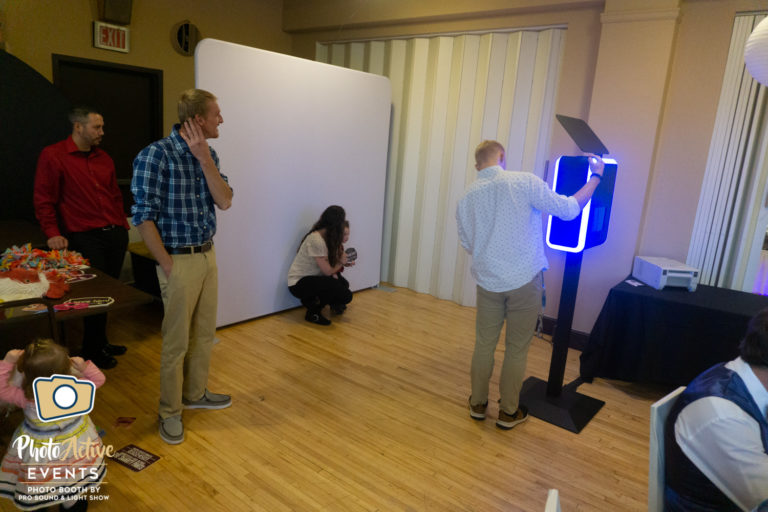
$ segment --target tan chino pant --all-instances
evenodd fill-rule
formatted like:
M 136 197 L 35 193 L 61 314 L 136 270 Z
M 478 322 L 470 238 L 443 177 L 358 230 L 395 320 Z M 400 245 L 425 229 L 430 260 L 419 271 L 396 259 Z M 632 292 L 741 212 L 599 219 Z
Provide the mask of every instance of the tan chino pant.
M 471 365 L 471 383 L 472 387 L 471 404 L 476 405 L 488 402 L 489 382 L 494 368 L 494 355 L 502 327 L 506 320 L 505 348 L 499 388 L 501 398 L 500 409 L 509 414 L 514 414 L 519 404 L 519 396 L 525 371 L 528 350 L 535 329 L 537 317 L 542 305 L 542 278 L 540 272 L 527 284 L 517 289 L 505 292 L 490 292 L 477 285 L 476 342 Z
M 165 310 L 162 326 L 162 346 L 160 379 L 161 391 L 159 409 L 159 416 L 164 419 L 181 414 L 183 407 L 182 398 L 193 401 L 203 397 L 207 383 L 211 352 L 216 326 L 218 281 L 215 248 L 203 253 L 174 255 L 171 275 L 167 277 L 159 264 L 156 269 Z

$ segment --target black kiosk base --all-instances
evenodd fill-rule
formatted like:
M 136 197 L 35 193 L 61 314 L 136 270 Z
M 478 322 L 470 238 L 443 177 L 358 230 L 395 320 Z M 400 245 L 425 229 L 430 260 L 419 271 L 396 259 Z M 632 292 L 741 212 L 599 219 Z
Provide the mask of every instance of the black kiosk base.
M 551 247 L 567 251 L 557 321 L 553 337 L 553 348 L 548 382 L 532 377 L 523 382 L 519 402 L 527 407 L 530 415 L 575 433 L 579 433 L 603 406 L 604 402 L 576 392 L 582 381 L 578 379 L 563 387 L 563 382 L 582 260 L 582 250 L 603 243 L 606 237 L 615 180 L 616 162 L 612 161 L 613 165 L 611 173 L 606 167 L 589 204 L 600 198 L 599 207 L 590 208 L 586 232 L 579 218 L 566 222 L 578 227 L 578 244 L 570 235 Z M 583 152 L 599 155 L 608 153 L 607 149 L 583 120 L 557 115 L 558 120 Z M 584 184 L 571 180 L 565 180 L 562 187 L 556 171 L 554 187 L 557 192 L 571 196 Z M 590 176 L 582 170 L 582 174 L 572 172 L 569 177 Z M 549 244 L 550 233 L 548 229 L 547 240 Z M 564 231 L 573 234 L 573 229 Z
M 576 392 L 576 388 L 582 383 L 580 378 L 563 387 L 563 380 L 567 358 L 569 342 L 582 259 L 582 252 L 567 253 L 557 322 L 553 338 L 553 349 L 550 367 L 549 380 L 545 381 L 534 377 L 529 378 L 523 383 L 519 402 L 527 407 L 530 415 L 578 434 L 603 406 L 604 402 Z
M 563 387 L 560 396 L 552 397 L 547 395 L 548 382 L 534 377 L 530 377 L 523 382 L 520 401 L 528 407 L 529 414 L 537 418 L 575 433 L 579 433 L 597 413 L 606 402 L 576 392 L 576 387 L 580 383 L 579 379 Z

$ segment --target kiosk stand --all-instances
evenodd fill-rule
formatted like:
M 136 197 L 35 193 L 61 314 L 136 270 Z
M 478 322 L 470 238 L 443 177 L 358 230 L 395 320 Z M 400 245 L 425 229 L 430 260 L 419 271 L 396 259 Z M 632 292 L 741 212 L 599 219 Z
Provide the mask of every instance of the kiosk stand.
M 566 258 L 559 309 L 553 339 L 553 348 L 548 382 L 531 376 L 523 384 L 520 400 L 533 416 L 570 431 L 579 433 L 605 403 L 576 391 L 582 381 L 578 378 L 564 387 L 563 382 L 583 253 L 585 249 L 602 244 L 606 239 L 616 175 L 617 165 L 615 160 L 604 158 L 605 165 L 603 177 L 589 202 L 575 219 L 568 221 L 549 216 L 547 231 L 547 243 L 551 248 L 566 252 Z M 588 181 L 591 175 L 587 157 L 563 156 L 558 159 L 555 168 L 553 189 L 560 194 L 572 195 Z M 602 155 L 608 153 L 607 149 L 583 120 L 558 115 L 557 118 L 582 151 Z

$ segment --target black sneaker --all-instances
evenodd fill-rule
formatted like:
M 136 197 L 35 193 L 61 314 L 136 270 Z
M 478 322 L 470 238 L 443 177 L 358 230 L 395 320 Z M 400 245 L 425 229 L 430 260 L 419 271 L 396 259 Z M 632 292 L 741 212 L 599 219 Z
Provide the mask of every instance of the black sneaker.
M 511 415 L 499 409 L 499 415 L 495 425 L 501 429 L 508 430 L 525 421 L 528 419 L 528 412 L 527 407 L 520 405 L 513 415 Z
M 332 313 L 340 315 L 341 313 L 342 315 L 347 308 L 348 307 L 344 304 L 331 304 L 330 307 Z
M 104 348 L 105 353 L 111 356 L 119 356 L 125 354 L 127 350 L 127 347 L 122 345 L 115 345 L 107 343 Z
M 319 312 L 313 312 L 308 310 L 305 316 L 305 320 L 320 325 L 326 326 L 331 324 L 331 321 L 326 318 Z

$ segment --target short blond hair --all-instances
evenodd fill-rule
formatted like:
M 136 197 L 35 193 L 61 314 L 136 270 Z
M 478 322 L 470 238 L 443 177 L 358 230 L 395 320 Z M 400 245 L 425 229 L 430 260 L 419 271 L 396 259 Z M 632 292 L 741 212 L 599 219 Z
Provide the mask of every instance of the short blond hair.
M 475 156 L 476 164 L 480 165 L 486 162 L 493 157 L 496 152 L 504 153 L 505 150 L 502 144 L 493 140 L 484 140 L 476 147 Z
M 179 122 L 183 124 L 188 119 L 194 118 L 197 115 L 205 116 L 207 110 L 209 101 L 217 101 L 216 96 L 209 92 L 201 89 L 189 89 L 182 92 L 178 105 L 178 110 Z

